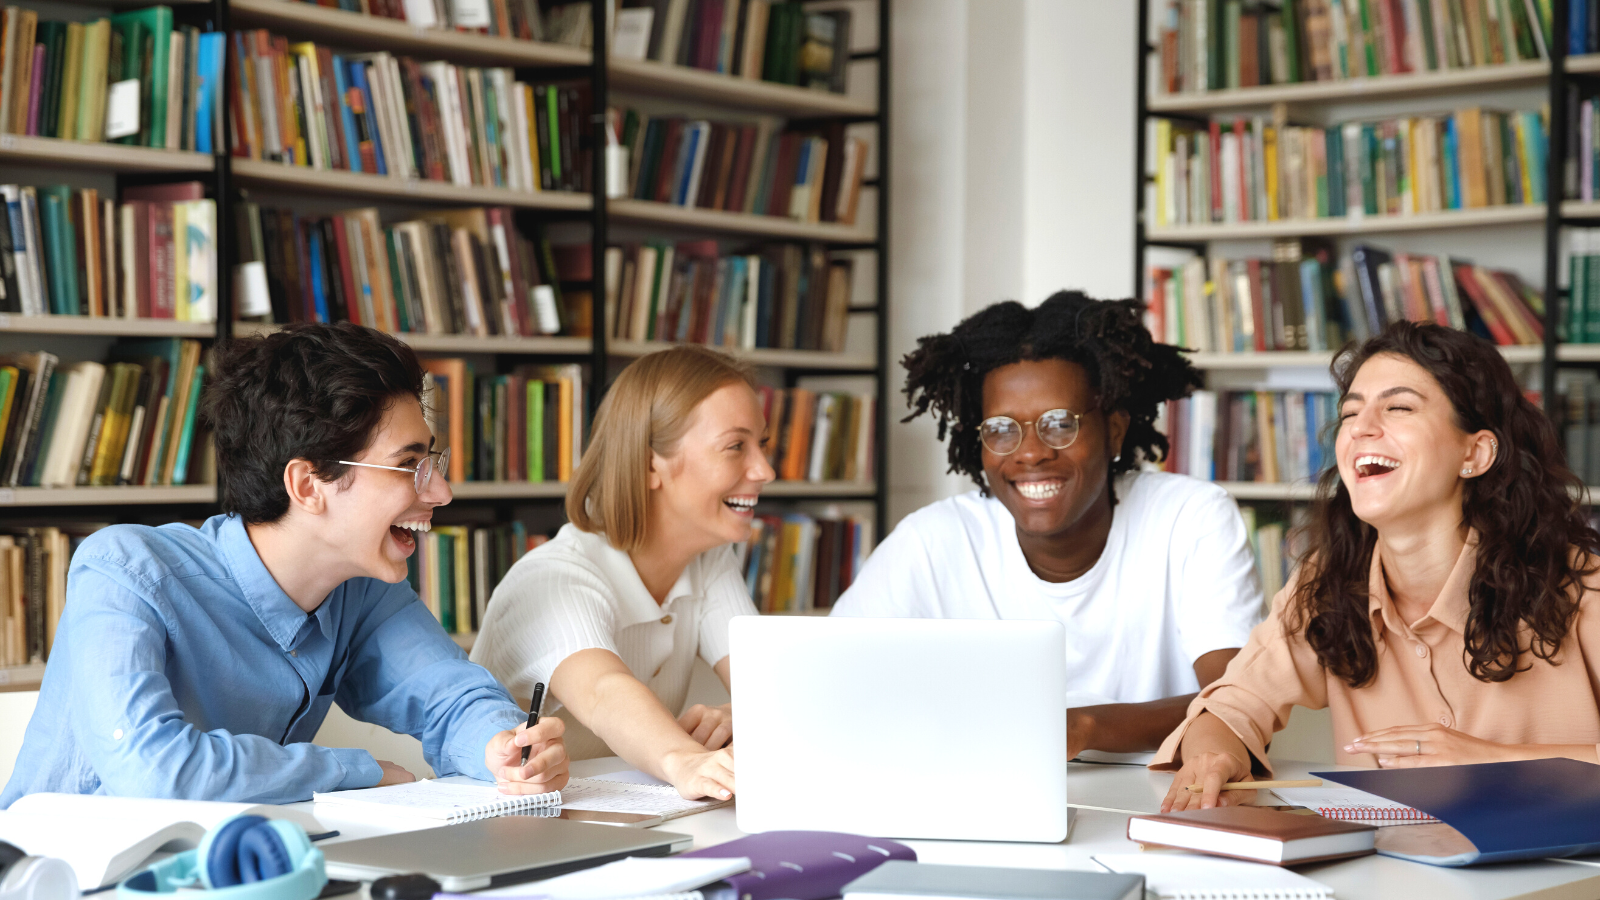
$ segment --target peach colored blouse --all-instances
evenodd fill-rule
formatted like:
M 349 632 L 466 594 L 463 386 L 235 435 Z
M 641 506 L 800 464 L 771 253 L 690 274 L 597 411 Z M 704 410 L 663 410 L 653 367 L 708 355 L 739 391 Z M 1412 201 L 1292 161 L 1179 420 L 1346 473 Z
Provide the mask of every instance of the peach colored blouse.
M 1532 666 L 1502 683 L 1486 683 L 1471 676 L 1464 661 L 1464 631 L 1469 611 L 1468 586 L 1475 568 L 1478 534 L 1472 532 L 1442 591 L 1426 615 L 1409 625 L 1401 620 L 1387 589 L 1379 552 L 1374 550 L 1369 579 L 1369 610 L 1377 636 L 1377 677 L 1357 690 L 1323 668 L 1301 633 L 1287 639 L 1282 632 L 1282 617 L 1295 585 L 1291 582 L 1273 599 L 1271 611 L 1224 673 L 1193 700 L 1185 721 L 1162 743 L 1151 768 L 1174 768 L 1183 734 L 1201 711 L 1210 711 L 1226 723 L 1258 761 L 1270 767 L 1265 748 L 1274 733 L 1286 726 L 1292 706 L 1332 710 L 1336 760 L 1339 764 L 1377 766 L 1373 754 L 1347 754 L 1342 748 L 1360 735 L 1389 727 L 1436 722 L 1482 739 L 1500 743 L 1600 744 L 1600 574 L 1588 579 L 1576 619 L 1553 664 L 1524 653 L 1518 663 Z

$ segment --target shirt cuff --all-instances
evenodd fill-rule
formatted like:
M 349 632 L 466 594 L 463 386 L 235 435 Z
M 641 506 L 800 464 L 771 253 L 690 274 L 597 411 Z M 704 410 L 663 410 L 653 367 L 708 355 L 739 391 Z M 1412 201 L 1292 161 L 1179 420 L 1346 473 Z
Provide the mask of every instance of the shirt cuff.
M 485 716 L 477 726 L 463 726 L 462 736 L 456 743 L 455 751 L 451 756 L 458 773 L 493 782 L 497 779 L 484 762 L 488 743 L 494 736 L 502 731 L 515 729 L 526 722 L 526 714 L 516 707 L 508 704 L 504 707 Z
M 344 776 L 337 786 L 335 790 L 347 790 L 372 787 L 378 784 L 383 778 L 383 770 L 372 755 L 364 750 L 348 748 L 328 748 L 327 752 L 331 753 L 343 768 Z
M 1182 741 L 1188 729 L 1202 712 L 1209 712 L 1218 718 L 1238 737 L 1252 757 L 1252 768 L 1264 770 L 1268 776 L 1273 775 L 1273 768 L 1265 747 L 1256 737 L 1257 733 L 1249 717 L 1237 710 L 1220 703 L 1212 703 L 1209 697 L 1197 697 L 1192 703 L 1185 720 L 1163 742 L 1149 766 L 1153 770 L 1175 770 L 1181 767 L 1180 753 Z

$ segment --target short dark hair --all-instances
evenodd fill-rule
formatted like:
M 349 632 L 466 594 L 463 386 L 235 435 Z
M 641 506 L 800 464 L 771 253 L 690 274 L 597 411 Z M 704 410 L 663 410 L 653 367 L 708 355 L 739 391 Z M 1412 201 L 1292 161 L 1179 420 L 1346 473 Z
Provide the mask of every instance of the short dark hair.
M 240 515 L 248 525 L 275 522 L 288 512 L 288 497 L 282 485 L 285 466 L 297 457 L 312 461 L 317 477 L 332 482 L 344 476 L 350 468 L 336 463 L 364 451 L 384 414 L 399 396 L 421 399 L 423 371 L 412 349 L 387 334 L 348 323 L 288 325 L 271 334 L 233 339 L 216 348 L 214 363 L 215 375 L 204 393 L 203 412 L 215 438 L 220 505 L 225 513 Z
M 1121 410 L 1131 417 L 1121 457 L 1109 463 L 1112 477 L 1137 467 L 1136 453 L 1151 461 L 1161 461 L 1168 450 L 1168 440 L 1153 424 L 1165 401 L 1182 399 L 1203 383 L 1200 374 L 1177 347 L 1156 342 L 1141 320 L 1143 306 L 1135 300 L 1098 301 L 1078 291 L 1061 291 L 1032 310 L 1013 300 L 994 304 L 965 319 L 949 333 L 923 337 L 902 362 L 908 372 L 904 392 L 913 411 L 904 422 L 932 411 L 941 441 L 948 434 L 949 471 L 967 474 L 987 496 L 978 431 L 982 418 L 983 383 L 990 372 L 1015 362 L 1059 359 L 1079 364 L 1085 371 L 1106 415 Z

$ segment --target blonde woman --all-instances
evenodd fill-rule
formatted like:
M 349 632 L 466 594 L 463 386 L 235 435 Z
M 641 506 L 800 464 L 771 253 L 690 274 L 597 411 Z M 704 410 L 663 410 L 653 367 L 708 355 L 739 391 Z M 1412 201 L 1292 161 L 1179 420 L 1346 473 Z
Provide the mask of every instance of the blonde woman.
M 574 759 L 614 753 L 641 770 L 673 784 L 685 798 L 733 796 L 732 708 L 694 706 L 682 712 L 696 655 L 710 664 L 725 686 L 729 684 L 728 623 L 733 616 L 755 614 L 737 562 L 737 545 L 747 539 L 760 489 L 775 476 L 761 449 L 766 424 L 748 369 L 717 351 L 686 345 L 643 357 L 622 371 L 599 408 L 590 445 L 575 473 L 565 506 L 570 523 L 550 542 L 521 558 L 492 594 L 471 659 L 487 668 L 525 702 L 538 681 L 549 685 L 548 707 L 568 722 L 567 744 Z

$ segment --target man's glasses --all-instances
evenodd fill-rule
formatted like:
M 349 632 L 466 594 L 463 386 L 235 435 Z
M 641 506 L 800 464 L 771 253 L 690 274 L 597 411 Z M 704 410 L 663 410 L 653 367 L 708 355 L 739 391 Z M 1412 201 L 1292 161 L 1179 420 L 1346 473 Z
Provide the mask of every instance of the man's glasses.
M 339 464 L 412 473 L 414 477 L 414 485 L 417 495 L 422 494 L 428 487 L 435 469 L 439 469 L 442 473 L 447 473 L 451 456 L 450 447 L 440 451 L 431 451 L 413 468 L 380 465 L 343 460 L 339 460 Z M 438 463 L 434 464 L 433 453 L 438 454 Z M 448 479 L 448 474 L 441 474 L 442 478 Z
M 992 453 L 1002 456 L 1010 455 L 1021 447 L 1027 426 L 1032 425 L 1043 445 L 1056 450 L 1063 450 L 1073 445 L 1081 431 L 1081 414 L 1065 409 L 1054 409 L 1041 414 L 1036 420 L 1029 422 L 1020 422 L 1008 416 L 993 416 L 980 423 L 979 432 L 982 443 Z

